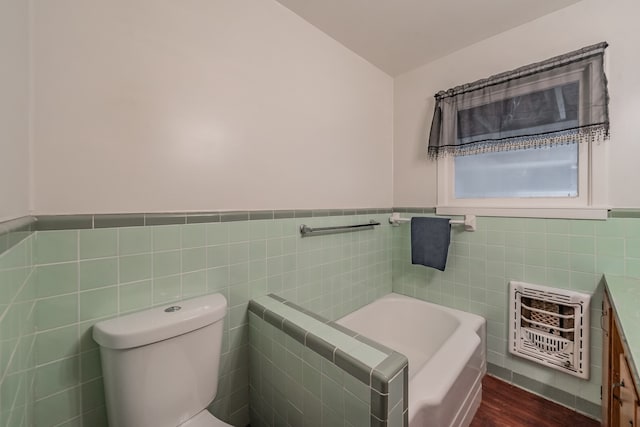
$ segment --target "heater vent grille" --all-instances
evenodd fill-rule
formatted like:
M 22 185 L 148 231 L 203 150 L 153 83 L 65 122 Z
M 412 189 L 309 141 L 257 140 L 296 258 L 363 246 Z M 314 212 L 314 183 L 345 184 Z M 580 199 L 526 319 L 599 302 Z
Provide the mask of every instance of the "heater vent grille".
M 512 281 L 510 287 L 509 351 L 513 354 L 585 379 L 589 377 L 589 310 L 590 296 L 576 292 L 520 282 Z

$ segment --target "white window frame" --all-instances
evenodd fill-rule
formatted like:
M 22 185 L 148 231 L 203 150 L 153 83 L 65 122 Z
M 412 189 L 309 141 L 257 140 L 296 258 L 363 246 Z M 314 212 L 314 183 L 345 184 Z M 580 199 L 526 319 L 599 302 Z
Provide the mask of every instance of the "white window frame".
M 607 186 L 608 144 L 584 142 L 578 144 L 578 197 L 492 198 L 471 198 L 459 199 L 455 198 L 455 183 L 454 156 L 444 156 L 437 159 L 437 198 L 436 213 L 446 215 L 462 215 L 526 217 L 590 219 L 606 219 L 608 214 L 607 197 Z M 593 76 L 589 66 L 584 69 L 547 79 L 542 87 L 539 87 L 540 79 L 535 80 L 537 85 L 536 90 L 557 86 L 577 79 L 580 83 L 580 104 L 586 91 L 585 81 Z M 516 94 L 532 92 L 531 82 L 526 82 L 516 89 Z M 458 109 L 466 109 L 483 103 L 483 98 L 477 97 Z M 589 111 L 581 108 L 580 113 L 582 121 Z M 499 92 L 497 98 L 492 96 L 492 102 L 499 100 Z M 514 95 L 513 87 L 510 91 L 510 96 Z M 577 74 L 585 74 L 581 79 Z

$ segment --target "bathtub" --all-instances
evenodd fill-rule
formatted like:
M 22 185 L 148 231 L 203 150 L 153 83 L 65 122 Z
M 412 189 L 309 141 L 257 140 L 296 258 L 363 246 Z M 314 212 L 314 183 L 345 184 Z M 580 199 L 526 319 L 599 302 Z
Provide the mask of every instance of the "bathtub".
M 486 320 L 480 316 L 422 301 L 414 298 L 391 293 L 351 313 L 336 322 L 342 325 L 405 355 L 408 360 L 409 377 L 408 396 L 408 415 L 410 427 L 425 427 L 468 426 L 480 404 L 482 392 L 481 380 L 486 371 Z

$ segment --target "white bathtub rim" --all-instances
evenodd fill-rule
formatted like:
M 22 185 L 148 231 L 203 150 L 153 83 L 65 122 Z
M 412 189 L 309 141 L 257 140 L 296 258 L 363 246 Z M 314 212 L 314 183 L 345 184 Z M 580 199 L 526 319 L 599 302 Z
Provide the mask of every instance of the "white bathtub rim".
M 389 293 L 368 304 L 361 308 L 383 304 L 388 301 L 398 301 L 413 305 L 426 305 L 432 308 L 446 313 L 454 318 L 457 326 L 452 337 L 458 334 L 464 333 L 470 340 L 474 340 L 474 336 L 479 337 L 481 344 L 486 338 L 486 319 L 476 314 L 470 313 L 429 302 L 417 298 L 395 293 Z M 357 316 L 358 309 L 336 321 L 343 326 L 350 321 Z M 444 348 L 451 344 L 445 341 L 444 345 L 435 352 L 430 358 L 429 361 L 442 352 Z M 409 380 L 418 375 L 419 371 L 413 376 Z M 483 352 L 486 358 L 486 353 L 483 348 Z M 422 369 L 424 365 L 419 368 Z
M 463 320 L 465 324 L 471 325 L 473 329 L 478 329 L 487 323 L 486 322 L 485 318 L 479 315 L 452 308 L 434 303 L 414 297 L 404 295 L 395 293 L 392 292 L 381 297 L 366 305 L 360 308 L 382 304 L 388 300 L 393 301 L 403 301 L 410 304 L 423 304 L 428 305 L 438 310 L 454 316 Z M 338 323 L 347 322 L 356 315 L 359 310 L 358 308 L 352 312 L 342 317 L 336 321 Z
M 486 371 L 486 352 L 484 348 L 486 337 L 486 320 L 478 315 L 443 306 L 400 294 L 390 293 L 367 305 L 374 309 L 388 302 L 399 302 L 406 304 L 419 310 L 424 310 L 426 306 L 452 316 L 457 324 L 457 328 L 436 352 L 432 354 L 427 363 L 420 367 L 409 380 L 409 388 L 408 416 L 410 425 L 421 420 L 423 408 L 431 407 L 438 411 L 444 407 L 448 392 L 474 357 L 478 355 L 482 356 L 482 362 L 478 363 L 477 358 L 474 367 L 479 374 L 475 381 L 480 392 L 475 390 L 476 385 L 463 398 L 463 404 L 455 415 L 455 420 L 460 420 L 461 415 L 465 420 L 477 410 L 477 400 L 481 393 L 480 380 Z M 358 316 L 354 313 L 339 319 L 338 323 L 347 323 Z
M 414 297 L 404 295 L 395 293 L 392 292 L 381 297 L 371 303 L 374 304 L 379 301 L 392 300 L 405 301 L 414 304 L 426 304 L 436 309 L 446 312 L 464 320 L 465 324 L 471 325 L 473 329 L 477 329 L 486 323 L 485 318 L 476 314 L 467 312 L 437 304 Z M 343 318 L 346 318 L 350 315 L 348 315 Z

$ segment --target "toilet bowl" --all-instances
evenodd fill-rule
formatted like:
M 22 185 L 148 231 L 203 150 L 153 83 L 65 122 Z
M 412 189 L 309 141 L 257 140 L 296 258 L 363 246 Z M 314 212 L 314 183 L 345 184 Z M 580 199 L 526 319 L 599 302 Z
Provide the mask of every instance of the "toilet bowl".
M 229 425 L 211 415 L 206 409 L 216 396 L 217 388 L 224 319 L 227 309 L 226 299 L 220 294 L 212 294 L 134 313 L 97 323 L 93 329 L 93 337 L 100 347 L 108 419 L 110 427 L 221 427 Z

